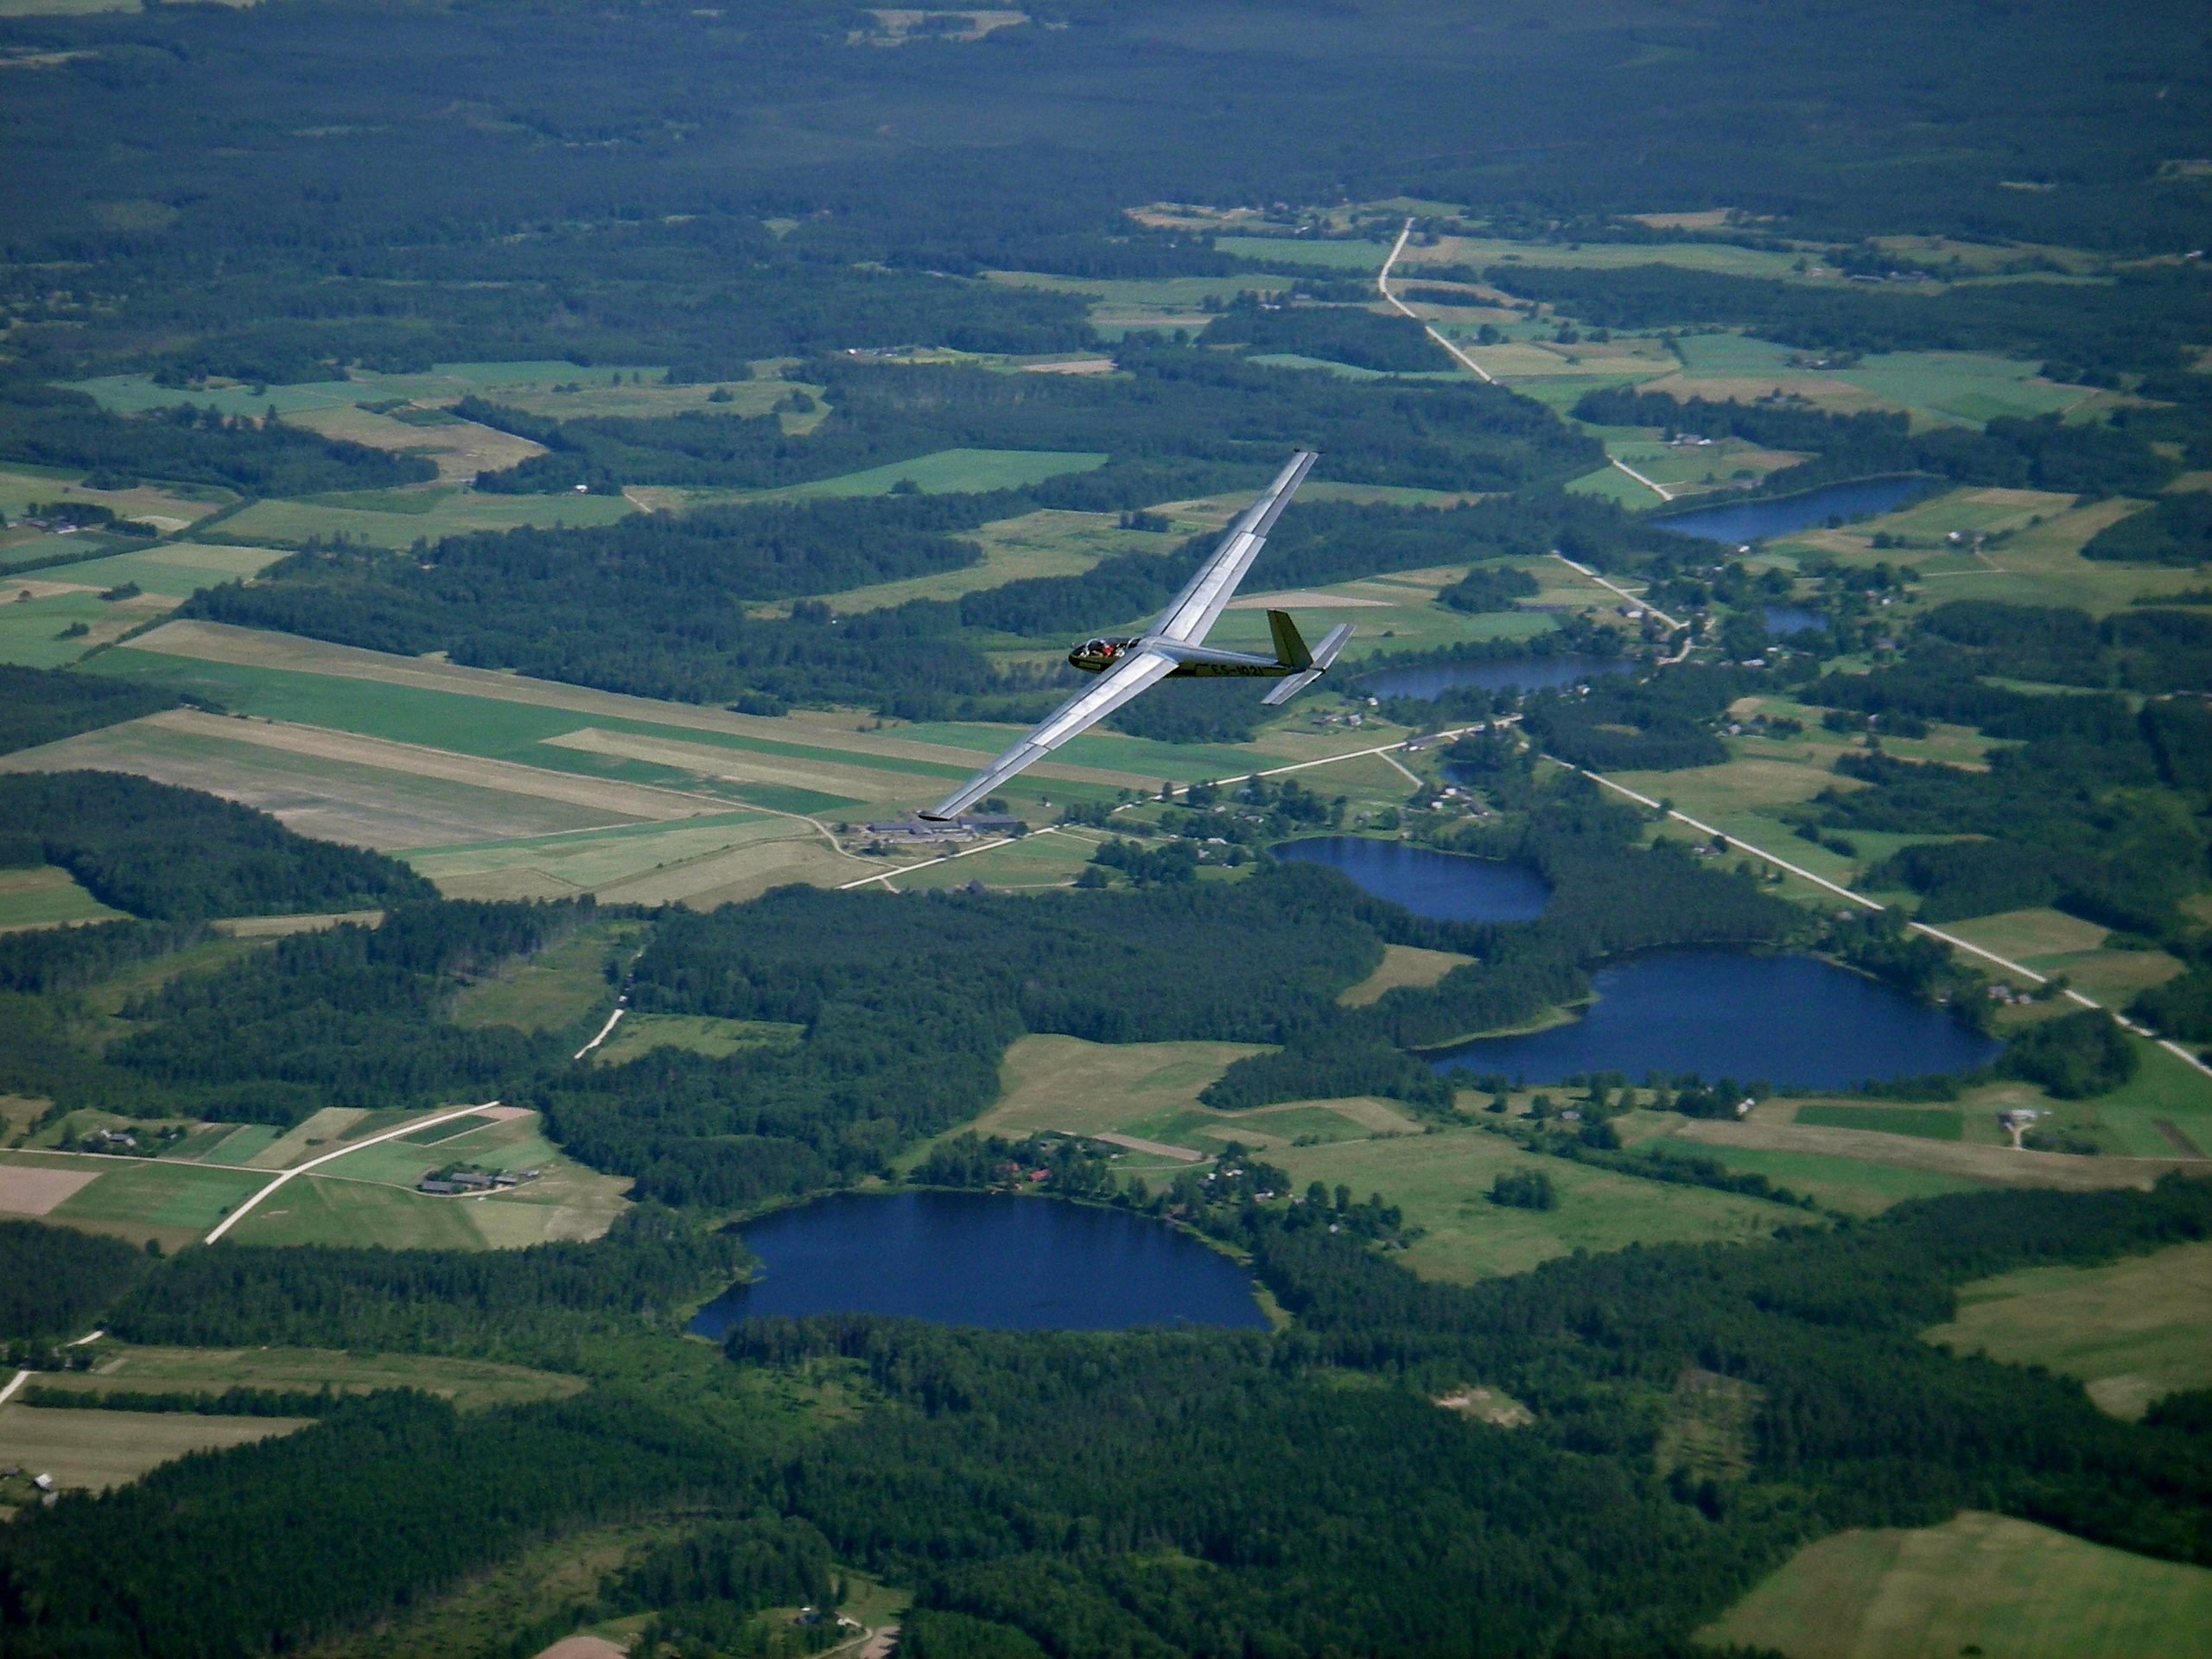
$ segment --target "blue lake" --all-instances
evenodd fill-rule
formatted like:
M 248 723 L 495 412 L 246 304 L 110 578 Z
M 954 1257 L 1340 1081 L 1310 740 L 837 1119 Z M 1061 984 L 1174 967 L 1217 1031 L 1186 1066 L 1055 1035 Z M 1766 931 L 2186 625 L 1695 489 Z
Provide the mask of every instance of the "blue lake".
M 767 1216 L 743 1228 L 743 1239 L 762 1264 L 756 1281 L 734 1287 L 699 1312 L 690 1329 L 717 1340 L 746 1317 L 858 1313 L 1004 1329 L 1109 1330 L 1180 1325 L 1260 1329 L 1267 1325 L 1247 1274 L 1235 1262 L 1161 1223 L 1118 1211 L 1041 1198 L 941 1192 L 909 1192 L 883 1196 L 836 1195 Z
M 1746 544 L 1824 524 L 1831 516 L 1846 520 L 1890 511 L 1930 489 L 1930 480 L 1920 477 L 1864 480 L 1836 484 L 1789 497 L 1738 501 L 1650 520 L 1656 525 L 1686 536 L 1733 544 Z
M 1522 691 L 1548 689 L 1584 681 L 1601 675 L 1628 672 L 1634 665 L 1630 659 L 1567 653 L 1530 655 L 1488 660 L 1411 665 L 1381 670 L 1361 677 L 1356 683 L 1358 692 L 1378 698 L 1397 696 L 1433 699 L 1449 689 L 1470 685 L 1494 691 Z
M 1808 630 L 1827 631 L 1829 620 L 1822 613 L 1801 606 L 1774 605 L 1763 607 L 1763 622 L 1768 634 L 1775 639 L 1784 639 L 1793 634 Z
M 1599 999 L 1568 1023 L 1521 1036 L 1480 1039 L 1427 1056 L 1440 1072 L 1460 1067 L 1545 1084 L 1579 1073 L 1613 1071 L 1639 1081 L 1649 1071 L 1819 1088 L 1976 1068 L 1995 1057 L 2000 1045 L 1967 1028 L 1942 1010 L 1815 957 L 1707 949 L 1656 950 L 1598 969 L 1591 977 Z M 1343 871 L 1363 891 L 1433 920 L 1527 921 L 1541 914 L 1548 893 L 1541 880 L 1525 868 L 1391 842 L 1326 836 L 1278 846 L 1274 856 L 1324 863 Z
M 1600 969 L 1592 976 L 1599 1000 L 1571 1022 L 1526 1035 L 1481 1039 L 1427 1056 L 1439 1072 L 1459 1068 L 1548 1084 L 1579 1073 L 1613 1071 L 1639 1081 L 1649 1071 L 1834 1090 L 1862 1082 L 1971 1069 L 1992 1060 L 2001 1045 L 1972 1032 L 1942 1011 L 1814 957 L 1798 955 L 1759 956 L 1726 950 L 1676 950 L 1649 953 Z
M 1319 863 L 1344 872 L 1364 892 L 1435 920 L 1521 922 L 1541 916 L 1550 894 L 1548 884 L 1532 870 L 1522 865 L 1440 852 L 1402 843 L 1348 836 L 1332 836 L 1296 841 L 1275 846 L 1271 852 L 1277 860 Z

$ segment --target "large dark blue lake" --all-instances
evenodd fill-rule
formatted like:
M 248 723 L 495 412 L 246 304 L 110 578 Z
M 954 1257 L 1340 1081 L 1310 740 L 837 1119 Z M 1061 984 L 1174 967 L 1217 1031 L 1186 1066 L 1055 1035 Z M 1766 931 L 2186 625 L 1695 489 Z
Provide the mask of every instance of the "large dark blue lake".
M 1636 664 L 1630 659 L 1561 652 L 1475 661 L 1411 665 L 1378 670 L 1356 682 L 1361 693 L 1379 698 L 1398 696 L 1433 700 L 1447 690 L 1470 685 L 1494 691 L 1522 691 L 1548 689 L 1582 682 L 1601 675 L 1627 672 Z
M 1298 840 L 1274 847 L 1271 853 L 1279 860 L 1320 863 L 1344 872 L 1364 892 L 1433 919 L 1457 921 L 1518 921 L 1540 917 L 1549 897 L 1549 886 L 1532 870 L 1522 865 L 1440 852 L 1402 843 L 1345 836 Z
M 1976 1067 L 1993 1059 L 2000 1045 L 1901 993 L 1811 956 L 1681 950 L 1648 953 L 1599 969 L 1592 976 L 1599 1000 L 1570 1022 L 1523 1035 L 1480 1039 L 1427 1056 L 1439 1072 L 1459 1068 L 1544 1083 L 1581 1073 L 1613 1071 L 1638 1080 L 1650 1071 L 1823 1089 Z
M 1890 511 L 1931 487 L 1927 479 L 1906 477 L 1866 480 L 1835 484 L 1794 496 L 1735 502 L 1651 520 L 1661 527 L 1683 535 L 1732 544 L 1746 544 L 1824 524 L 1832 517 L 1846 520 Z
M 762 1262 L 756 1281 L 734 1287 L 699 1312 L 690 1329 L 718 1339 L 741 1319 L 758 1316 L 861 1313 L 1004 1329 L 1113 1330 L 1174 1324 L 1262 1329 L 1267 1325 L 1248 1277 L 1233 1262 L 1161 1223 L 1116 1211 L 1046 1199 L 942 1192 L 907 1192 L 887 1196 L 837 1195 L 769 1215 L 743 1228 L 744 1242 Z

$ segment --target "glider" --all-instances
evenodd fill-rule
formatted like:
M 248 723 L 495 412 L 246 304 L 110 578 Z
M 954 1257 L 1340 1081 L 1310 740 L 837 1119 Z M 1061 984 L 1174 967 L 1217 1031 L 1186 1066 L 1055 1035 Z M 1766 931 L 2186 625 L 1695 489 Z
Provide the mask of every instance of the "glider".
M 1276 677 L 1285 681 L 1263 699 L 1267 705 L 1281 705 L 1325 673 L 1352 632 L 1351 624 L 1339 625 L 1309 651 L 1287 612 L 1268 612 L 1274 651 L 1272 658 L 1209 647 L 1203 641 L 1255 559 L 1273 526 L 1317 459 L 1315 452 L 1300 451 L 1234 524 L 1184 589 L 1139 638 L 1094 638 L 1071 650 L 1067 659 L 1076 668 L 1101 676 L 1097 683 L 1072 697 L 1020 742 L 947 798 L 918 816 L 931 822 L 947 822 L 1012 777 L 1165 678 L 1174 677 Z

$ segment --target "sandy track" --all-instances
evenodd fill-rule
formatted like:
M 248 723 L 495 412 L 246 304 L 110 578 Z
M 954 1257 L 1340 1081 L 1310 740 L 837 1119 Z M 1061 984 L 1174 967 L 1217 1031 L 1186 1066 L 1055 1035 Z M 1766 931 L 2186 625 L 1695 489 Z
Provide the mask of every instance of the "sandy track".
M 2087 1157 L 1966 1143 L 1933 1141 L 1866 1130 L 1750 1121 L 1690 1120 L 1677 1134 L 1677 1139 L 1755 1149 L 1826 1154 L 1866 1162 L 1938 1172 L 2001 1185 L 2029 1185 L 2081 1191 L 2126 1187 L 2147 1189 L 2161 1176 L 2183 1166 L 2184 1160 L 2121 1157 Z
M 167 624 L 131 642 L 131 648 L 202 661 L 282 670 L 411 687 L 593 715 L 721 733 L 758 741 L 941 765 L 963 772 L 974 771 L 992 758 L 995 752 L 902 739 L 894 734 L 841 731 L 818 722 L 752 715 L 616 693 L 216 623 L 182 620 Z M 1157 777 L 1046 761 L 1029 769 L 1032 775 L 1121 787 L 1157 788 Z
M 646 761 L 741 784 L 751 782 L 799 788 L 858 803 L 896 798 L 911 779 L 909 774 L 861 767 L 826 769 L 754 752 L 588 728 L 544 741 L 550 746 L 582 752 Z

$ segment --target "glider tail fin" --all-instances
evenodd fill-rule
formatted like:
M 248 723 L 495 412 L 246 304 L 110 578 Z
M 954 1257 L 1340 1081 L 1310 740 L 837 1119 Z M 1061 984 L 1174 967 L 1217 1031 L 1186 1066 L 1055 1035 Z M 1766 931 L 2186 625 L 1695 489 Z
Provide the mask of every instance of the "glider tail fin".
M 1294 671 L 1301 671 L 1312 667 L 1313 658 L 1291 616 L 1286 612 L 1270 609 L 1267 613 L 1278 663 Z
M 1262 701 L 1266 706 L 1280 706 L 1313 683 L 1327 671 L 1353 632 L 1351 624 L 1341 624 L 1329 632 L 1310 653 L 1306 652 L 1287 616 L 1281 613 L 1270 613 L 1271 624 L 1277 627 L 1278 654 L 1287 663 L 1294 660 L 1282 648 L 1282 633 L 1287 631 L 1306 660 L 1300 671 L 1282 680 Z

